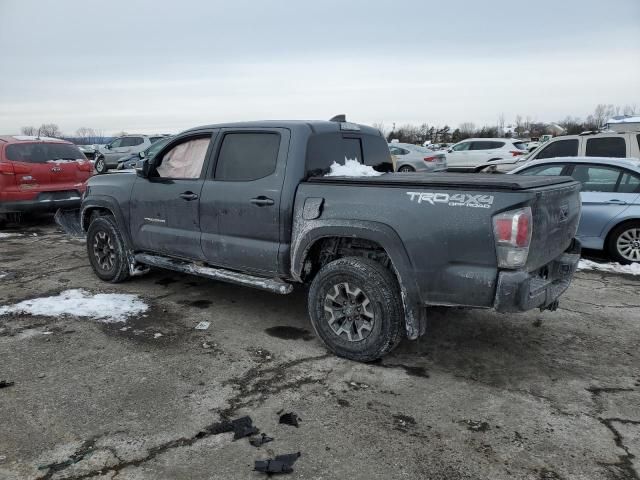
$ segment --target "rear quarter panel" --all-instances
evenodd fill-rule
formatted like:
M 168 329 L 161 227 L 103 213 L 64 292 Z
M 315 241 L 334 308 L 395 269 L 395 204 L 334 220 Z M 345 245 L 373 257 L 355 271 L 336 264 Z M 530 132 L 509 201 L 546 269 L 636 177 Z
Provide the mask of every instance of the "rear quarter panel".
M 335 221 L 352 222 L 375 222 L 385 224 L 396 233 L 409 259 L 411 274 L 415 276 L 423 304 L 446 305 L 491 306 L 495 295 L 497 268 L 491 216 L 499 212 L 527 204 L 536 196 L 529 192 L 499 192 L 447 189 L 421 188 L 415 189 L 402 187 L 301 183 L 296 200 L 296 211 L 302 211 L 306 198 L 324 198 L 321 216 L 316 221 L 330 223 Z M 421 199 L 421 193 L 437 194 L 440 201 L 432 202 Z M 485 202 L 479 204 L 467 201 L 471 196 L 485 196 Z M 390 246 L 382 245 L 388 251 Z

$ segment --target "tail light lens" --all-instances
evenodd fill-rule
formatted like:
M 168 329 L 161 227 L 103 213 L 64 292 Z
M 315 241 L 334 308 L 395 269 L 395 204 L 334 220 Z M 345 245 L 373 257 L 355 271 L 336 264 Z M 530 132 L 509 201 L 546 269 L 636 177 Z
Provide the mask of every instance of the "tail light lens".
M 8 162 L 4 162 L 0 161 L 0 175 L 14 175 L 15 173 L 14 168 L 12 163 Z
M 497 256 L 498 266 L 502 268 L 519 268 L 526 264 L 532 232 L 532 214 L 530 206 L 520 209 L 501 213 L 493 217 L 493 225 Z
M 78 169 L 81 171 L 91 172 L 93 169 L 93 165 L 88 161 L 84 161 L 82 162 L 78 162 Z
M 424 157 L 423 161 L 424 160 L 426 162 L 432 162 L 436 161 L 436 157 L 435 156 L 431 156 L 429 157 Z
M 513 155 L 511 156 L 515 157 L 518 156 L 523 155 L 528 152 L 525 151 L 515 150 L 512 151 L 509 152 Z

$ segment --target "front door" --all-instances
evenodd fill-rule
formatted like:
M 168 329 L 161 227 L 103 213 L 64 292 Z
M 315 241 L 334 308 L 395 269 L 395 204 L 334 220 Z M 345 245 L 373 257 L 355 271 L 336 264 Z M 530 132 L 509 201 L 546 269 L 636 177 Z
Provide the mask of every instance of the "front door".
M 149 178 L 138 177 L 134 185 L 131 200 L 131 232 L 136 250 L 144 250 L 192 260 L 203 260 L 203 254 L 200 245 L 200 219 L 199 212 L 200 196 L 204 181 L 204 169 L 211 145 L 211 132 L 177 138 L 155 156 L 151 174 Z
M 202 191 L 201 203 L 202 247 L 206 260 L 213 265 L 265 274 L 276 274 L 278 270 L 278 253 L 280 245 L 280 204 L 290 133 L 288 129 L 272 128 L 256 130 L 242 129 L 225 129 L 221 130 L 216 163 L 212 166 Z
M 447 167 L 459 167 L 468 165 L 469 163 L 468 156 L 469 158 L 469 149 L 471 145 L 471 141 L 463 142 L 454 145 L 446 155 Z

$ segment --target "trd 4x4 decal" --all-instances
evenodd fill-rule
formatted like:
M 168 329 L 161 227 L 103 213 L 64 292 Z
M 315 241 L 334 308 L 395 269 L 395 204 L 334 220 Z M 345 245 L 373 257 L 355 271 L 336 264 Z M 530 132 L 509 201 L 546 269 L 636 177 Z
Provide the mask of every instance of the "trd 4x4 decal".
M 491 208 L 495 196 L 489 195 L 475 195 L 463 193 L 457 194 L 451 194 L 439 192 L 406 192 L 412 202 L 416 201 L 418 204 L 425 203 L 430 205 L 443 204 L 450 206 L 459 206 L 475 208 Z

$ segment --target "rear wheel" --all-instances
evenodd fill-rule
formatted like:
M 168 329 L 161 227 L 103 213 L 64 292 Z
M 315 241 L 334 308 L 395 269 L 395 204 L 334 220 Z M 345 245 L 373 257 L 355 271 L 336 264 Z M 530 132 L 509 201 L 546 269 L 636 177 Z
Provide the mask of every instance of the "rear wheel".
M 358 361 L 369 362 L 382 357 L 395 348 L 403 338 L 404 316 L 399 286 L 394 275 L 382 265 L 370 259 L 358 257 L 345 257 L 333 261 L 326 265 L 318 272 L 311 285 L 308 298 L 308 310 L 315 331 L 329 349 L 339 356 Z
M 631 222 L 617 226 L 613 229 L 609 236 L 607 244 L 607 250 L 612 259 L 620 263 L 625 264 L 640 262 L 640 222 Z
M 108 171 L 107 166 L 104 157 L 100 157 L 96 160 L 95 165 L 95 169 L 98 174 L 104 174 Z
M 398 172 L 402 172 L 405 173 L 410 172 L 414 172 L 415 170 L 410 166 L 405 165 L 405 166 L 400 167 L 398 170 Z
M 87 248 L 89 259 L 95 273 L 100 279 L 113 283 L 118 283 L 126 280 L 129 276 L 129 266 L 126 251 L 126 247 L 118 228 L 115 219 L 110 215 L 96 217 L 90 224 L 87 235 Z

